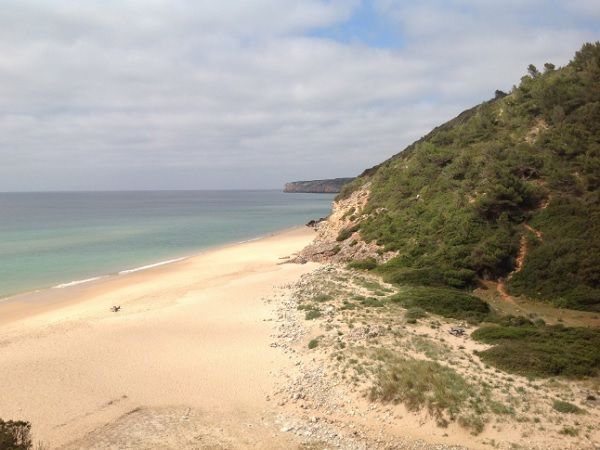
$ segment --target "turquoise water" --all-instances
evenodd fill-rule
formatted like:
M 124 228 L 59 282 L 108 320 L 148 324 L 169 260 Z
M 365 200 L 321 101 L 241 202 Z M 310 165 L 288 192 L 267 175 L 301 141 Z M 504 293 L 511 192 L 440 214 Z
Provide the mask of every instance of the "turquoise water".
M 292 226 L 301 225 L 312 219 L 328 215 L 333 197 L 327 194 L 287 194 L 277 191 L 157 191 L 149 192 L 14 193 L 0 193 L 0 297 L 128 270 L 192 254 L 197 251 L 218 245 L 249 239 Z

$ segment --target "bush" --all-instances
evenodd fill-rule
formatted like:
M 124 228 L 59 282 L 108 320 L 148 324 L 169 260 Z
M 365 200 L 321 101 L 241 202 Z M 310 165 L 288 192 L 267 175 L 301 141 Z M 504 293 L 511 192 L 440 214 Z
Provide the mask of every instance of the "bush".
M 346 228 L 341 230 L 338 235 L 336 239 L 339 242 L 343 241 L 349 238 L 352 234 L 358 230 L 358 226 L 354 226 L 352 227 Z
M 410 320 L 411 319 L 419 319 L 427 317 L 427 312 L 423 309 L 419 307 L 412 307 L 407 310 L 405 314 L 405 318 Z
M 305 319 L 308 320 L 313 320 L 318 318 L 322 316 L 322 314 L 320 310 L 315 309 L 311 309 L 311 310 L 306 311 L 305 315 Z
M 372 307 L 382 307 L 384 306 L 384 302 L 373 297 L 366 297 L 368 298 L 361 299 L 360 302 L 363 306 Z
M 573 404 L 568 402 L 559 400 L 555 400 L 553 403 L 553 408 L 557 411 L 561 413 L 577 414 L 581 414 L 585 411 Z
M 579 430 L 573 427 L 569 426 L 565 426 L 558 432 L 561 434 L 574 437 L 579 435 Z
M 560 375 L 570 377 L 594 376 L 600 367 L 600 330 L 583 328 L 565 327 L 561 325 L 547 326 L 536 326 L 526 325 L 521 327 L 513 326 L 486 326 L 478 329 L 470 336 L 479 341 L 495 345 L 489 349 L 477 353 L 483 360 L 503 370 L 528 376 L 535 376 L 544 377 Z
M 330 294 L 326 294 L 322 293 L 323 294 L 319 294 L 314 297 L 314 301 L 319 302 L 326 302 L 333 299 L 333 298 Z
M 372 258 L 369 259 L 353 261 L 348 264 L 348 267 L 352 269 L 365 270 L 372 270 L 376 268 L 377 266 L 377 262 Z
M 427 287 L 411 287 L 393 296 L 391 300 L 407 308 L 412 308 L 417 307 L 429 312 L 435 314 L 450 318 L 468 320 L 472 322 L 480 322 L 490 315 L 490 307 L 486 302 L 476 297 L 454 289 Z
M 309 349 L 313 349 L 317 347 L 319 342 L 318 343 L 318 339 L 313 339 L 309 341 L 308 346 Z
M 0 449 L 5 450 L 28 450 L 32 448 L 32 444 L 30 434 L 31 425 L 29 422 L 21 421 L 5 421 L 0 418 Z

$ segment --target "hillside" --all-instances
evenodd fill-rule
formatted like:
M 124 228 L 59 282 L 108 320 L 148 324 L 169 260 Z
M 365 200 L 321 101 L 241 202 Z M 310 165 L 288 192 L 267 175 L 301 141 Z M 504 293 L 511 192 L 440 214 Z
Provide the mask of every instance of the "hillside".
M 284 192 L 289 193 L 339 193 L 344 186 L 353 180 L 353 178 L 337 178 L 333 179 L 290 182 L 285 184 Z
M 600 43 L 585 44 L 568 65 L 558 69 L 548 62 L 541 73 L 533 66 L 508 95 L 497 90 L 496 97 L 464 112 L 381 164 L 368 170 L 344 188 L 337 198 L 331 219 L 321 227 L 316 242 L 303 253 L 312 259 L 354 260 L 355 264 L 384 274 L 386 280 L 397 283 L 462 288 L 473 288 L 485 280 L 499 281 L 507 295 L 527 297 L 551 302 L 557 306 L 600 312 Z

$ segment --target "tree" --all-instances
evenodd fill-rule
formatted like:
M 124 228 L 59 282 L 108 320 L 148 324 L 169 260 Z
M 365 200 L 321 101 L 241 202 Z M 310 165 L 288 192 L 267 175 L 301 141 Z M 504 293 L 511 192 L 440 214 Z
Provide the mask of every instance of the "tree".
M 535 78 L 540 75 L 540 73 L 534 64 L 530 64 L 527 69 L 529 75 L 533 78 Z
M 501 90 L 496 90 L 495 93 L 495 99 L 499 99 L 507 96 L 508 94 L 505 92 Z
M 550 72 L 555 70 L 555 65 L 547 62 L 547 63 L 544 64 L 545 72 Z

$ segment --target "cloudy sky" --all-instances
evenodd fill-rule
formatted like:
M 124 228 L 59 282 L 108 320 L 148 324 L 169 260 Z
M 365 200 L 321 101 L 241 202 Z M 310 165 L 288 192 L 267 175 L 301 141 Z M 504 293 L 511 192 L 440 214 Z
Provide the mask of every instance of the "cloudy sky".
M 600 40 L 600 2 L 596 0 L 375 0 L 371 1 L 349 0 L 0 0 L 0 191 L 45 190 L 279 188 L 285 181 L 355 175 L 403 149 L 406 145 L 464 109 L 491 97 L 496 89 L 509 90 L 525 72 L 528 63 L 565 65 L 583 42 Z

